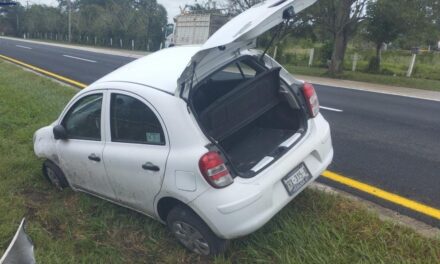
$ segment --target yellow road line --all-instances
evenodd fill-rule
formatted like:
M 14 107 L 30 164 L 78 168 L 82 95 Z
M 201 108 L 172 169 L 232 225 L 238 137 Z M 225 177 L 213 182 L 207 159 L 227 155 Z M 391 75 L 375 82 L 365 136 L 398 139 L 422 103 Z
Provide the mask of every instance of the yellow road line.
M 371 195 L 412 210 L 434 218 L 440 220 L 440 210 L 426 205 L 403 197 L 383 190 L 355 180 L 351 179 L 329 171 L 325 171 L 322 176 L 328 179 L 358 190 Z M 87 87 L 87 85 L 70 79 L 28 64 L 6 56 L 0 54 L 0 58 L 7 60 L 35 71 L 74 85 L 78 87 L 83 88 Z
M 331 180 L 350 187 L 361 191 L 390 202 L 412 210 L 429 216 L 440 220 L 440 210 L 426 205 L 403 197 L 383 190 L 369 185 L 346 177 L 337 174 L 329 171 L 325 171 L 322 175 L 324 177 Z
M 83 88 L 87 87 L 87 85 L 83 83 L 79 82 L 73 80 L 59 75 L 37 67 L 20 61 L 7 56 L 1 55 L 0 54 L 0 58 L 14 63 L 32 70 L 43 74 L 54 78 L 81 88 Z

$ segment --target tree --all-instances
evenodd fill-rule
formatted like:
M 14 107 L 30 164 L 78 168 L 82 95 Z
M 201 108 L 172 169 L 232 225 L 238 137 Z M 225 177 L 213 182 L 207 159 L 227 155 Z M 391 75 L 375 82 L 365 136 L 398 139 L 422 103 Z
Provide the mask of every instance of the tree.
M 228 0 L 227 5 L 228 13 L 231 15 L 236 15 L 248 9 L 254 5 L 255 5 L 263 1 L 264 0 Z
M 0 0 L 0 32 L 8 34 L 13 34 L 17 36 L 19 35 L 21 31 L 24 9 L 19 2 L 18 3 L 6 0 Z
M 402 1 L 401 8 L 403 19 L 408 22 L 408 30 L 405 35 L 402 36 L 402 47 L 409 48 L 426 44 L 428 45 L 438 41 L 440 34 L 438 24 L 436 25 L 439 21 L 439 14 L 436 10 L 439 4 L 438 0 L 399 0 Z
M 343 63 L 348 42 L 356 32 L 360 22 L 365 18 L 365 9 L 366 5 L 370 0 L 320 0 L 314 5 L 299 15 L 292 25 L 298 25 L 299 22 L 305 29 L 311 25 L 318 28 L 329 35 L 333 47 L 330 66 L 329 64 L 329 73 L 334 74 L 341 73 L 343 69 Z M 228 7 L 231 13 L 237 12 L 238 13 L 262 1 L 256 0 L 228 0 Z
M 221 9 L 218 9 L 217 7 L 217 3 L 210 0 L 206 0 L 208 1 L 196 2 L 192 3 L 194 4 L 186 4 L 182 11 L 188 12 L 191 13 L 197 13 L 201 12 L 205 14 L 208 13 L 221 13 Z
M 365 18 L 365 10 L 366 4 L 371 0 L 320 0 L 310 9 L 311 15 L 311 23 L 329 33 L 333 44 L 333 48 L 330 65 L 329 66 L 329 73 L 333 75 L 341 73 L 343 70 L 343 63 L 348 42 L 356 32 L 360 22 Z
M 156 0 L 78 0 L 72 1 L 72 30 L 74 35 L 83 39 L 88 36 L 92 36 L 104 39 L 108 42 L 111 37 L 113 40 L 120 39 L 126 43 L 134 39 L 137 47 L 141 47 L 150 50 L 155 50 L 159 48 L 164 37 L 163 30 L 167 23 L 167 13 L 164 7 L 158 4 Z M 68 0 L 58 0 L 60 12 L 64 13 L 65 16 Z
M 400 35 L 406 32 L 409 26 L 407 22 L 402 15 L 402 9 L 401 4 L 403 3 L 393 0 L 377 0 L 376 2 L 372 2 L 368 5 L 367 10 L 366 38 L 375 44 L 376 52 L 376 57 L 370 61 L 369 70 L 373 72 L 377 72 L 380 71 L 381 55 L 382 45 L 393 41 Z

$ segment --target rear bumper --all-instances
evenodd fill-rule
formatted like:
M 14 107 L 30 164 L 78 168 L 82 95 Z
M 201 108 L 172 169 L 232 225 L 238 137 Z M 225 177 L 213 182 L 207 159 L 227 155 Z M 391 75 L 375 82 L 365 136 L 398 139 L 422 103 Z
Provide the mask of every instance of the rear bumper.
M 220 238 L 231 239 L 247 235 L 255 231 L 264 225 L 277 213 L 317 178 L 321 175 L 331 162 L 333 157 L 333 151 L 329 125 L 323 117 L 320 115 L 309 122 L 309 129 L 306 136 L 291 150 L 273 164 L 258 175 L 250 179 L 236 178 L 233 184 L 224 189 L 210 189 L 189 204 Z M 281 180 L 285 176 L 303 161 L 314 178 L 293 195 L 289 196 Z

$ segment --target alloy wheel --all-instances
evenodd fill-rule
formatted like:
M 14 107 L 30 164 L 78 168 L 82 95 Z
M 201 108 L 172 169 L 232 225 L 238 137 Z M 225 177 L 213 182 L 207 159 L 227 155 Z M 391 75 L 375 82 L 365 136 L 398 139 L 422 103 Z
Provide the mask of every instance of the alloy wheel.
M 180 221 L 175 221 L 172 226 L 172 230 L 174 234 L 182 244 L 192 251 L 199 254 L 204 255 L 209 255 L 210 251 L 209 245 L 202 235 L 197 229 L 190 225 L 184 222 Z

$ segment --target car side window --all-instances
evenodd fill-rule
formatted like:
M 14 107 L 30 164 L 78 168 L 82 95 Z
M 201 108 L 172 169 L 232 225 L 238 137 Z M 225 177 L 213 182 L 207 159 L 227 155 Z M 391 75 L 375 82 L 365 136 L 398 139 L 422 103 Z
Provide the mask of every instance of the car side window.
M 67 135 L 69 139 L 77 139 L 99 141 L 101 140 L 101 115 L 103 94 L 94 94 L 92 95 L 86 96 L 75 103 L 70 109 L 62 122 L 63 127 L 66 129 Z
M 110 115 L 111 137 L 113 142 L 136 143 L 140 144 L 161 145 L 165 145 L 165 139 L 162 127 L 155 113 L 146 105 L 142 102 L 130 96 L 119 94 L 112 94 L 111 98 Z

